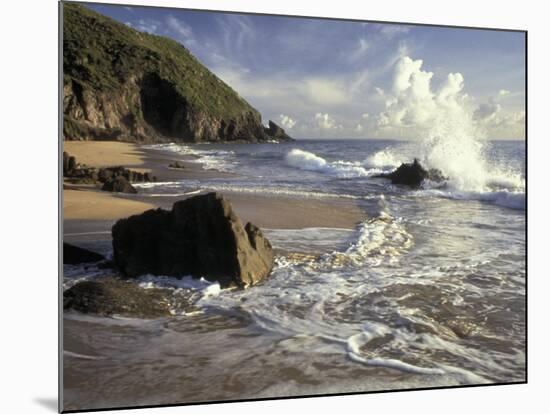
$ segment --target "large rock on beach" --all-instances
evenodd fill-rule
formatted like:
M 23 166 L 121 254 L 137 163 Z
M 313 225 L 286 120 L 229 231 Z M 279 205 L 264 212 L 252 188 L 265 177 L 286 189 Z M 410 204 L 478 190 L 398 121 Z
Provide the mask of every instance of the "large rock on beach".
M 76 264 L 97 262 L 101 261 L 105 259 L 101 254 L 76 246 L 63 242 L 63 263 L 66 264 L 76 265 Z
M 390 173 L 377 176 L 379 177 L 391 179 L 392 184 L 406 185 L 412 187 L 417 188 L 427 179 L 436 182 L 440 182 L 446 180 L 440 170 L 434 169 L 425 169 L 415 157 L 413 163 L 402 163 L 397 169 Z
M 171 315 L 171 302 L 173 298 L 173 292 L 167 289 L 153 288 L 143 289 L 136 282 L 109 277 L 79 282 L 64 292 L 63 305 L 65 310 L 74 310 L 80 312 L 109 316 L 116 315 L 141 318 L 157 318 Z
M 257 227 L 250 223 L 244 226 L 234 212 L 229 202 L 218 193 L 210 193 L 179 201 L 174 204 L 171 211 L 160 209 L 152 210 L 118 221 L 112 228 L 114 259 L 120 270 L 129 278 L 145 274 L 164 275 L 179 277 L 190 275 L 194 277 L 203 277 L 210 281 L 218 281 L 222 287 L 234 286 L 245 287 L 253 285 L 267 278 L 273 268 L 273 254 L 271 244 Z

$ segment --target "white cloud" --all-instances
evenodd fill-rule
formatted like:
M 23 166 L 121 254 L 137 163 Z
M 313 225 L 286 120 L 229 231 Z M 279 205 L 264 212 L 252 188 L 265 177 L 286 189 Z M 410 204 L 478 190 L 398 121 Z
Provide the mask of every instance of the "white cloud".
M 366 112 L 361 115 L 363 119 L 368 119 L 370 115 L 370 114 Z
M 383 127 L 405 128 L 409 127 L 418 130 L 422 128 L 430 127 L 436 117 L 443 116 L 442 114 L 454 112 L 460 111 L 467 96 L 461 92 L 464 84 L 461 73 L 450 73 L 438 91 L 433 91 L 431 83 L 434 73 L 422 70 L 423 60 L 414 60 L 407 56 L 399 59 L 395 66 L 393 81 L 393 94 L 386 97 L 386 110 L 381 113 L 378 118 L 378 126 Z
M 355 128 L 355 131 L 358 132 L 362 132 L 364 128 L 363 127 L 361 124 L 357 124 Z
M 389 38 L 392 38 L 398 35 L 407 33 L 411 30 L 409 26 L 390 24 L 381 24 L 380 31 L 380 33 Z
M 336 129 L 340 127 L 336 122 L 334 118 L 333 118 L 327 113 L 316 113 L 315 115 L 315 119 L 316 123 L 319 128 L 328 130 L 331 129 Z
M 349 95 L 346 92 L 344 86 L 340 82 L 321 78 L 314 78 L 312 79 L 305 79 L 303 87 L 301 89 L 310 100 L 318 104 L 329 105 L 341 104 L 345 102 L 349 99 Z
M 492 136 L 499 138 L 506 137 L 523 138 L 525 134 L 525 110 L 508 111 L 504 110 L 500 103 L 496 103 L 496 98 L 489 98 L 488 102 L 480 103 L 474 112 L 474 120 L 490 132 Z
M 381 23 L 374 23 L 369 26 L 373 28 L 374 33 L 378 34 L 380 38 L 387 40 L 392 40 L 392 39 L 401 35 L 409 33 L 411 29 L 411 26 L 401 24 Z
M 138 21 L 131 24 L 132 25 L 130 26 L 139 31 L 145 32 L 151 34 L 159 34 L 158 32 L 159 28 L 163 25 L 157 20 L 149 19 L 139 19 Z
M 171 15 L 169 15 L 166 20 L 168 28 L 169 28 L 179 37 L 186 39 L 190 38 L 193 34 L 192 28 L 184 22 L 178 19 Z
M 291 129 L 296 125 L 296 121 L 294 120 L 289 116 L 282 114 L 279 117 L 281 124 L 284 128 Z
M 481 103 L 475 110 L 473 114 L 475 120 L 480 121 L 486 122 L 496 118 L 498 113 L 502 110 L 501 105 L 497 103 L 492 100 L 488 101 L 490 102 L 485 103 Z
M 370 43 L 364 38 L 359 38 L 353 50 L 349 53 L 347 55 L 349 61 L 353 62 L 357 61 L 366 56 L 368 50 L 370 46 Z
M 423 70 L 423 60 L 414 60 L 406 56 L 399 59 L 394 66 L 394 73 L 391 93 L 377 93 L 384 98 L 386 108 L 376 116 L 377 131 L 383 135 L 406 138 L 427 137 L 457 142 L 471 141 L 472 147 L 474 140 L 488 136 L 496 138 L 524 138 L 524 112 L 520 110 L 505 110 L 498 100 L 510 92 L 506 90 L 500 90 L 494 97 L 490 97 L 481 103 L 464 92 L 464 79 L 461 73 L 449 73 L 438 88 L 434 88 L 432 81 L 435 73 Z

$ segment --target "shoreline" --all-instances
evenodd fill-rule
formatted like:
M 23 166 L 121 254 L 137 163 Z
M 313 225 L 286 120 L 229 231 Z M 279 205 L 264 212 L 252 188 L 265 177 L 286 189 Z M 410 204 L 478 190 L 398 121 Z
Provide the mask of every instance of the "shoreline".
M 297 229 L 315 227 L 353 229 L 367 217 L 356 201 L 339 199 L 319 199 L 269 195 L 255 195 L 233 192 L 219 191 L 230 201 L 243 224 L 249 221 L 262 228 L 279 229 Z M 201 164 L 193 161 L 194 157 L 189 154 L 179 154 L 171 151 L 146 148 L 138 144 L 108 141 L 64 141 L 64 150 L 75 156 L 78 163 L 93 167 L 103 167 L 120 165 L 133 170 L 149 173 L 156 178 L 157 182 L 235 177 L 236 174 L 204 169 Z M 146 211 L 153 208 L 169 209 L 176 201 L 190 197 L 196 194 L 176 196 L 171 195 L 152 197 L 141 194 L 129 195 L 102 191 L 94 185 L 70 185 L 64 182 L 63 191 L 63 218 L 65 223 L 69 221 L 73 233 L 80 233 L 79 228 L 85 229 L 88 221 L 95 221 L 98 228 L 110 229 L 113 221 Z M 185 167 L 182 169 L 170 168 L 168 164 L 178 161 Z

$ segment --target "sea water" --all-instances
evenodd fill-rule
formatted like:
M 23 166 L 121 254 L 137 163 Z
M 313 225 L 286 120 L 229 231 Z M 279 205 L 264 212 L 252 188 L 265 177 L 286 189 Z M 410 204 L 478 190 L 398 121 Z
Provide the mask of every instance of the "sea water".
M 74 406 L 151 404 L 455 385 L 515 382 L 525 380 L 525 304 L 526 250 L 525 145 L 523 141 L 487 141 L 464 148 L 447 143 L 385 140 L 304 140 L 281 144 L 221 144 L 193 145 L 161 144 L 151 147 L 190 155 L 205 168 L 234 173 L 219 178 L 139 185 L 141 194 L 149 197 L 217 191 L 316 199 L 352 199 L 368 216 L 354 228 L 263 229 L 275 248 L 282 252 L 315 252 L 311 257 L 280 253 L 268 282 L 245 290 L 222 290 L 216 283 L 145 276 L 139 282 L 144 289 L 156 286 L 191 290 L 195 295 L 197 311 L 172 318 L 150 321 L 68 315 L 65 321 L 67 359 L 65 384 L 74 384 L 67 393 Z M 402 188 L 376 176 L 416 157 L 428 167 L 439 168 L 448 179 L 444 184 L 427 182 L 419 189 Z M 66 267 L 66 286 L 101 273 L 98 269 L 70 267 Z M 91 338 L 88 353 L 81 351 L 83 337 Z M 79 353 L 71 352 L 71 344 L 80 344 Z M 73 386 L 80 381 L 87 387 Z

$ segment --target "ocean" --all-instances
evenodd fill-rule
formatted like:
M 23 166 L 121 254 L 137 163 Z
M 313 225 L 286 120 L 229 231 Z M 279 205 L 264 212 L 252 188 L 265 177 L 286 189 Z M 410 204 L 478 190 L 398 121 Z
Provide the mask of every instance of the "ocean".
M 136 184 L 142 197 L 174 196 L 213 191 L 318 199 L 352 199 L 368 217 L 354 229 L 320 227 L 300 229 L 262 229 L 278 252 L 273 273 L 265 283 L 245 290 L 223 290 L 214 282 L 146 276 L 140 279 L 141 287 L 166 286 L 190 292 L 199 310 L 167 319 L 145 321 L 125 318 L 104 318 L 74 314 L 65 315 L 65 343 L 89 343 L 89 353 L 65 353 L 71 360 L 65 372 L 65 384 L 83 381 L 82 372 L 87 372 L 86 392 L 72 391 L 71 398 L 86 407 L 108 405 L 156 404 L 214 400 L 253 398 L 524 381 L 526 377 L 526 331 L 525 316 L 526 254 L 525 141 L 488 141 L 464 148 L 412 141 L 378 140 L 303 140 L 280 144 L 214 144 L 194 145 L 160 144 L 147 147 L 193 156 L 204 168 L 232 173 L 206 179 Z M 426 183 L 419 190 L 399 187 L 375 175 L 392 170 L 416 157 L 427 166 L 441 169 L 448 181 L 444 183 Z M 101 273 L 98 269 L 65 266 L 65 286 Z M 99 246 L 109 255 L 108 244 Z M 151 393 L 143 393 L 144 382 Z

